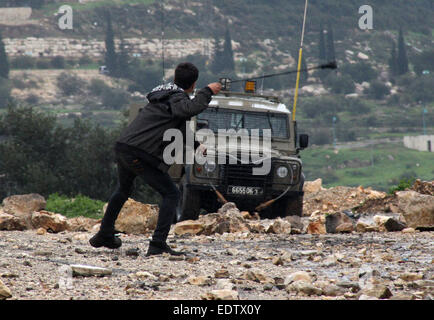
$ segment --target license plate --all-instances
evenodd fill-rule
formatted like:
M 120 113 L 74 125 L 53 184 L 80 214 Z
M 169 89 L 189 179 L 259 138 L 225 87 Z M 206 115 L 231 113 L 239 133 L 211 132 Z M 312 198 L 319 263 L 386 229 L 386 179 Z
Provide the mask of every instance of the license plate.
M 263 191 L 263 189 L 259 187 L 255 187 L 237 186 L 229 186 L 228 189 L 227 193 L 229 194 L 240 195 L 248 195 L 253 196 L 262 195 Z

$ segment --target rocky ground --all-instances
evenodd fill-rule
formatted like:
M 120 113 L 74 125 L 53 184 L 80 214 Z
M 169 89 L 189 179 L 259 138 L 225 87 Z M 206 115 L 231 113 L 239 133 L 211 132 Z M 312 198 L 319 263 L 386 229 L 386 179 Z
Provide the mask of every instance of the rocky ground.
M 353 300 L 376 299 L 432 299 L 434 295 L 434 224 L 434 182 L 417 182 L 412 189 L 390 196 L 363 188 L 325 189 L 318 182 L 307 184 L 305 200 L 306 217 L 290 217 L 272 220 L 258 220 L 258 215 L 239 211 L 233 203 L 226 203 L 218 212 L 202 216 L 198 220 L 180 222 L 172 227 L 168 243 L 177 250 L 189 251 L 189 256 L 179 258 L 165 255 L 145 257 L 150 237 L 158 214 L 158 207 L 129 200 L 122 211 L 116 225 L 123 243 L 121 250 L 93 249 L 87 241 L 98 228 L 99 221 L 85 218 L 67 219 L 61 215 L 44 211 L 45 201 L 40 195 L 24 195 L 5 198 L 0 213 L 0 256 L 0 299 L 238 299 L 242 300 L 317 299 L 348 299 Z
M 82 232 L 63 232 L 56 234 L 37 235 L 35 231 L 2 231 L 0 241 L 0 278 L 12 293 L 12 299 L 195 299 L 216 298 L 221 294 L 240 299 L 371 299 L 378 298 L 401 299 L 431 299 L 434 295 L 434 234 L 429 232 L 403 233 L 380 233 L 321 235 L 257 235 L 245 233 L 204 236 L 170 237 L 170 243 L 173 247 L 191 252 L 189 258 L 180 260 L 167 256 L 145 257 L 148 241 L 147 236 L 122 235 L 123 245 L 119 250 L 95 249 L 89 246 L 87 241 L 91 234 Z M 80 264 L 108 268 L 112 271 L 112 275 L 87 277 L 77 276 L 70 277 L 62 271 L 61 266 Z

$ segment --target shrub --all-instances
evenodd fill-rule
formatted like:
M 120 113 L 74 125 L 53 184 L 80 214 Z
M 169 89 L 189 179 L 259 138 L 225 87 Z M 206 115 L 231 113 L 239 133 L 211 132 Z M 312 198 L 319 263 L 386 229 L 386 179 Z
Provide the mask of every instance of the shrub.
M 103 104 L 106 108 L 119 110 L 123 108 L 129 101 L 129 96 L 127 92 L 121 89 L 108 87 L 102 91 L 102 102 Z
M 88 87 L 88 89 L 92 95 L 97 96 L 101 96 L 106 89 L 110 88 L 104 81 L 96 78 L 92 78 L 90 83 Z
M 86 56 L 82 56 L 78 61 L 79 64 L 82 65 L 88 65 L 93 63 L 92 59 L 90 57 Z
M 34 94 L 30 94 L 25 100 L 29 105 L 34 105 L 39 103 L 39 98 L 38 96 Z
M 351 64 L 346 64 L 342 66 L 341 70 L 342 74 L 346 74 L 350 76 L 355 82 L 360 83 L 364 82 L 364 81 L 368 82 L 378 77 L 378 72 L 369 64 L 365 62 L 359 62 L 361 63 Z
M 416 179 L 414 178 L 403 178 L 405 179 L 401 179 L 397 186 L 390 188 L 389 191 L 390 194 L 393 194 L 398 191 L 403 191 L 408 188 L 411 188 L 413 185 Z
M 35 59 L 29 56 L 19 56 L 21 57 L 17 57 L 11 61 L 11 67 L 14 69 L 31 69 L 35 68 Z
M 38 60 L 36 63 L 36 68 L 41 69 L 50 69 L 52 66 L 49 61 L 43 60 Z
M 372 80 L 370 87 L 366 89 L 365 88 L 365 93 L 372 98 L 377 99 L 382 99 L 387 95 L 390 93 L 390 88 L 380 81 L 378 80 L 374 80 L 373 82 Z
M 77 195 L 75 198 L 71 199 L 65 196 L 56 193 L 50 195 L 47 200 L 46 210 L 53 212 L 59 213 L 67 217 L 71 217 L 82 216 L 92 218 L 101 218 L 103 213 L 102 210 L 105 203 L 99 200 L 94 200 L 88 197 L 81 195 Z
M 11 86 L 11 81 L 0 77 L 0 109 L 2 108 L 6 108 L 7 106 L 11 101 L 11 97 L 10 92 L 11 94 L 11 90 L 12 84 Z
M 345 74 L 341 76 L 339 76 L 332 72 L 324 79 L 324 84 L 329 88 L 330 88 L 333 93 L 340 94 L 346 94 L 353 93 L 355 90 L 355 85 L 351 77 L 350 76 Z
M 56 69 L 64 69 L 65 67 L 65 58 L 62 56 L 55 56 L 51 61 L 51 66 Z
M 85 81 L 75 75 L 66 73 L 67 72 L 62 72 L 57 78 L 57 85 L 61 91 L 63 95 L 68 96 L 81 93 L 83 88 L 85 87 L 86 83 Z

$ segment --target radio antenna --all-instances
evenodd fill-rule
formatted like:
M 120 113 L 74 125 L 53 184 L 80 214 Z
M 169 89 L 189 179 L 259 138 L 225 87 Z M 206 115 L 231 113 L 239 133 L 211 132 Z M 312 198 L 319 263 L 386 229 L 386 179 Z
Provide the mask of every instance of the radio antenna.
M 162 0 L 161 3 L 161 9 L 162 13 L 161 17 L 162 23 L 162 31 L 161 35 L 162 51 L 162 78 L 163 84 L 166 82 L 165 77 L 165 45 L 164 41 L 165 37 L 165 24 L 164 5 L 164 0 Z
M 294 100 L 293 113 L 293 121 L 295 121 L 296 108 L 297 104 L 299 86 L 301 69 L 302 59 L 303 44 L 304 40 L 305 28 L 307 13 L 308 4 L 308 0 L 306 0 L 304 14 L 302 31 L 301 42 L 299 53 L 298 65 L 297 72 L 297 76 L 295 92 Z

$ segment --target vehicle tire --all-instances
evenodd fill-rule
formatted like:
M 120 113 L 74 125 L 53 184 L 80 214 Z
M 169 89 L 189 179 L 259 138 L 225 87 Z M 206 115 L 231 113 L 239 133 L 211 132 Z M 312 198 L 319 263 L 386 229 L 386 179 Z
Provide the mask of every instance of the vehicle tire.
M 176 216 L 177 222 L 188 220 L 194 220 L 198 219 L 200 212 L 201 205 L 200 192 L 194 192 L 186 187 L 186 176 L 184 175 L 181 179 L 179 183 L 179 189 L 181 194 L 177 209 Z
M 295 197 L 287 197 L 280 199 L 275 203 L 273 204 L 272 209 L 272 214 L 273 218 L 290 216 L 291 215 L 299 216 L 301 217 L 302 216 L 303 208 L 303 196 L 297 196 Z

